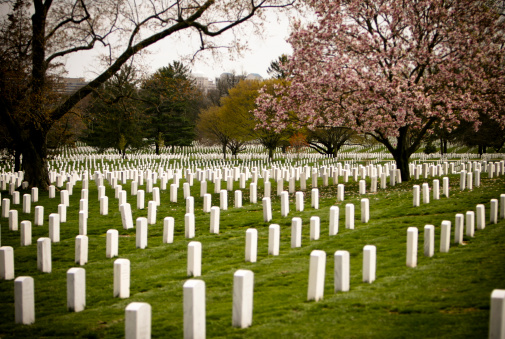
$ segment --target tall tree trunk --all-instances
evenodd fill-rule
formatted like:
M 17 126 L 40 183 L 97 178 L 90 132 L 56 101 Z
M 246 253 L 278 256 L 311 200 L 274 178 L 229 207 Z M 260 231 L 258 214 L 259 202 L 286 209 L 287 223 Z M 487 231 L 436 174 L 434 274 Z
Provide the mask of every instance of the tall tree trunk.
M 47 133 L 43 130 L 32 130 L 30 136 L 23 144 L 23 148 L 22 152 L 23 156 L 23 166 L 25 173 L 25 180 L 27 180 L 30 187 L 36 187 L 40 190 L 48 190 L 49 182 L 49 176 L 47 158 L 47 143 L 46 145 Z
M 222 148 L 223 155 L 223 159 L 226 160 L 226 155 L 227 145 L 223 143 Z
M 21 154 L 20 150 L 16 149 L 15 151 L 14 149 L 14 171 L 17 172 L 21 170 Z
M 272 148 L 268 148 L 268 152 L 269 160 L 272 161 L 273 159 L 274 149 Z
M 397 169 L 400 169 L 401 173 L 402 182 L 411 180 L 410 179 L 410 175 L 409 160 L 411 154 L 408 153 L 405 149 L 397 148 L 395 153 L 393 155 L 394 158 L 396 163 Z

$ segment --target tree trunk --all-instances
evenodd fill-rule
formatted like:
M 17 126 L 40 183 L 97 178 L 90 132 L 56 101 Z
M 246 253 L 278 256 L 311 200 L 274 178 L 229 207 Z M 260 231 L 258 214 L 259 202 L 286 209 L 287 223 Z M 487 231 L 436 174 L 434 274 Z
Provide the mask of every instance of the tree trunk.
M 224 144 L 222 146 L 223 157 L 225 161 L 226 159 L 226 152 L 227 146 L 228 145 Z
M 159 143 L 157 142 L 155 142 L 155 151 L 156 155 L 159 155 L 160 153 Z
M 270 148 L 268 148 L 268 150 L 269 160 L 272 161 L 273 159 L 274 149 Z
M 398 152 L 396 152 L 393 155 L 394 158 L 396 163 L 397 169 L 400 169 L 402 182 L 409 181 L 410 179 L 410 175 L 409 162 L 410 154 L 405 150 L 400 150 L 400 151 L 397 149 Z
M 32 131 L 30 136 L 23 145 L 22 155 L 23 153 L 23 166 L 25 173 L 25 180 L 28 181 L 29 187 L 36 187 L 40 190 L 48 190 L 49 182 L 49 178 L 47 158 L 47 150 L 46 141 L 47 133 L 44 131 Z
M 21 170 L 21 153 L 20 151 L 16 149 L 14 152 L 14 171 L 17 172 Z

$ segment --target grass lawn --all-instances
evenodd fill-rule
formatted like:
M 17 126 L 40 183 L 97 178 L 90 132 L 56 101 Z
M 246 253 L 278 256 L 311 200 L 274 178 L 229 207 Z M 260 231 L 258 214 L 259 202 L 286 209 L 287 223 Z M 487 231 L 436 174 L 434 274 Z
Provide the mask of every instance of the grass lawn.
M 148 227 L 148 248 L 138 250 L 135 245 L 135 229 L 124 230 L 113 189 L 106 182 L 109 201 L 109 215 L 100 216 L 97 188 L 92 180 L 89 184 L 89 261 L 86 265 L 86 309 L 78 314 L 66 311 L 66 270 L 77 266 L 74 262 L 75 236 L 79 233 L 78 217 L 81 181 L 74 186 L 67 212 L 67 222 L 61 224 L 61 242 L 52 244 L 52 274 L 37 272 L 37 238 L 48 236 L 48 215 L 56 212 L 60 196 L 49 200 L 47 192 L 39 192 L 39 202 L 32 204 L 31 214 L 23 214 L 21 205 L 10 206 L 19 210 L 19 221 L 34 219 L 34 206 L 45 206 L 44 226 L 33 226 L 33 245 L 20 248 L 20 231 L 9 231 L 7 219 L 1 218 L 1 245 L 14 247 L 15 276 L 33 276 L 35 284 L 36 323 L 28 326 L 14 323 L 14 281 L 0 281 L 0 338 L 43 338 L 47 337 L 124 338 L 124 309 L 130 302 L 148 302 L 152 307 L 152 336 L 158 338 L 183 338 L 183 311 L 182 286 L 188 278 L 186 271 L 188 242 L 202 242 L 202 278 L 206 285 L 207 338 L 483 338 L 488 336 L 490 295 L 493 289 L 505 289 L 505 221 L 501 218 L 498 224 L 486 224 L 485 230 L 476 230 L 474 238 L 465 237 L 462 245 L 453 244 L 455 214 L 475 210 L 476 204 L 485 204 L 488 222 L 490 201 L 505 193 L 505 177 L 490 179 L 484 173 L 481 186 L 470 191 L 459 191 L 459 175 L 450 176 L 451 195 L 417 207 L 412 207 L 412 185 L 428 182 L 432 187 L 432 179 L 414 180 L 381 190 L 375 194 L 358 195 L 358 184 L 352 181 L 345 184 L 346 201 L 336 202 L 336 186 L 320 187 L 320 209 L 310 208 L 310 179 L 305 194 L 304 212 L 295 212 L 295 196 L 290 193 L 290 214 L 281 218 L 279 197 L 274 196 L 276 184 L 272 181 L 273 220 L 265 224 L 262 211 L 263 181 L 258 181 L 258 204 L 249 204 L 249 188 L 243 190 L 244 208 L 233 208 L 233 192 L 228 193 L 228 211 L 221 211 L 219 235 L 209 233 L 210 214 L 202 212 L 203 200 L 200 196 L 200 184 L 196 179 L 191 191 L 195 199 L 196 238 L 186 240 L 184 226 L 185 203 L 182 194 L 182 179 L 177 203 L 170 203 L 169 190 L 161 192 L 161 204 L 157 212 L 156 224 Z M 251 328 L 239 329 L 231 327 L 233 274 L 238 268 L 254 271 L 254 299 L 253 322 Z M 105 257 L 106 233 L 110 228 L 119 230 L 119 257 L 131 260 L 131 280 L 130 299 L 113 298 L 113 260 Z M 307 301 L 308 274 L 310 252 L 316 249 L 327 253 L 324 298 L 320 302 Z M 334 253 L 337 249 L 350 252 L 351 275 L 349 292 L 333 293 Z M 366 244 L 377 247 L 377 279 L 371 284 L 362 282 L 363 248 Z M 419 228 L 418 265 L 414 268 L 406 267 L 406 238 L 408 226 Z M 245 233 L 248 228 L 258 229 L 258 257 L 256 263 L 245 263 Z M 281 227 L 280 256 L 268 256 L 268 225 L 276 223 Z M 444 219 L 453 222 L 450 253 L 439 253 L 440 224 Z M 435 225 L 435 256 L 423 257 L 423 233 L 426 224 Z M 290 248 L 291 220 L 295 216 L 303 220 L 301 248 Z M 174 244 L 162 244 L 163 218 L 169 216 L 175 219 Z M 335 205 L 340 207 L 339 233 L 334 236 L 328 236 L 329 208 Z M 128 201 L 132 207 L 134 224 L 137 217 L 147 217 L 147 204 L 152 194 L 146 194 L 146 209 L 136 210 L 136 197 L 130 195 L 130 181 L 122 187 L 128 191 Z M 315 241 L 309 240 L 309 220 L 312 215 L 321 217 L 321 238 Z M 354 231 L 345 228 L 345 206 L 354 202 L 356 214 Z M 363 196 L 370 200 L 370 222 L 360 223 L 360 200 Z M 219 194 L 212 193 L 212 206 L 219 206 Z M 208 183 L 208 193 L 214 192 L 213 183 Z M 2 198 L 10 197 L 4 190 Z

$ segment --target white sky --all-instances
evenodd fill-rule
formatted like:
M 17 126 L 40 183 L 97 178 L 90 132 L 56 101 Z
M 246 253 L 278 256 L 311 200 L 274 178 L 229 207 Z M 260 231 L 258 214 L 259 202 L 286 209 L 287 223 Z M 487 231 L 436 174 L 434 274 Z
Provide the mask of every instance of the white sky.
M 290 24 L 286 18 L 279 21 L 272 22 L 266 25 L 262 38 L 251 34 L 240 38 L 248 42 L 249 50 L 244 52 L 242 56 L 238 56 L 236 52 L 231 52 L 224 49 L 220 52 L 222 57 L 218 59 L 213 58 L 209 52 L 204 52 L 194 64 L 189 65 L 193 73 L 199 73 L 212 79 L 224 72 L 234 72 L 238 74 L 258 73 L 264 78 L 269 78 L 267 70 L 271 62 L 278 59 L 282 54 L 292 54 L 292 48 L 286 41 L 290 32 Z M 180 61 L 185 57 L 197 50 L 185 41 L 175 41 L 169 38 L 158 42 L 149 48 L 148 53 L 142 57 L 141 64 L 145 66 L 147 72 L 151 74 L 161 67 L 166 66 L 173 61 Z M 97 59 L 98 51 L 78 53 L 67 58 L 66 67 L 68 72 L 67 77 L 85 77 L 88 81 L 95 77 L 99 71 L 96 67 L 99 63 Z

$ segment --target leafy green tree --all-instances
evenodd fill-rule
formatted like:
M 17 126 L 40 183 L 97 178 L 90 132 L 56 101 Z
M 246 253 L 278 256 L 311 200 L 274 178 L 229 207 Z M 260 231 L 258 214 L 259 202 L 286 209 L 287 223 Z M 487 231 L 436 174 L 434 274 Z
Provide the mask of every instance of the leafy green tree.
M 191 145 L 195 137 L 195 123 L 199 108 L 198 104 L 201 94 L 199 90 L 194 86 L 190 70 L 177 60 L 165 67 L 162 67 L 143 83 L 142 88 L 141 96 L 146 108 L 145 114 L 147 119 L 145 126 L 148 138 L 155 143 L 156 151 L 158 155 L 161 141 L 166 146 L 184 146 Z
M 288 56 L 284 54 L 283 54 L 276 60 L 271 62 L 270 66 L 267 70 L 267 72 L 272 78 L 277 79 L 286 79 L 288 76 L 287 72 L 283 67 L 283 65 L 286 65 L 288 61 Z
M 85 119 L 87 126 L 83 140 L 89 145 L 95 147 L 101 151 L 108 148 L 114 148 L 124 156 L 128 148 L 138 149 L 144 145 L 143 139 L 146 135 L 142 125 L 144 119 L 138 95 L 138 87 L 139 81 L 136 76 L 136 72 L 132 67 L 128 66 L 123 68 L 119 73 L 117 73 L 94 93 L 91 103 L 87 108 Z

